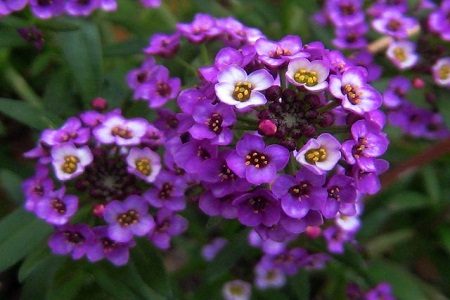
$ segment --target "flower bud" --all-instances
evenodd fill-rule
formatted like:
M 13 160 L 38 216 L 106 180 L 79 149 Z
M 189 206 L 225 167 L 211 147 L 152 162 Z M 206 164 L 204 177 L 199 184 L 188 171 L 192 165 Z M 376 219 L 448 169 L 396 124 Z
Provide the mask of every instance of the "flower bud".
M 269 119 L 264 119 L 266 120 L 261 121 L 258 126 L 258 130 L 261 135 L 268 136 L 272 136 L 276 134 L 277 130 L 277 126 L 274 121 L 273 121 Z

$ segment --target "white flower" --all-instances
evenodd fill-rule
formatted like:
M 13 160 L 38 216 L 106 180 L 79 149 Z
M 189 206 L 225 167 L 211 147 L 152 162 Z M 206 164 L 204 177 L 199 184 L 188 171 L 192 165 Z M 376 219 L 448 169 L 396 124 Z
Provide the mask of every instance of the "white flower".
M 75 147 L 72 143 L 65 143 L 53 147 L 51 151 L 52 160 L 52 164 L 55 172 L 56 177 L 61 180 L 68 180 L 73 178 L 79 175 L 84 171 L 85 167 L 90 164 L 93 160 L 93 156 L 88 146 L 84 146 L 79 148 Z
M 266 103 L 267 101 L 264 95 L 260 91 L 267 89 L 273 84 L 274 80 L 272 76 L 265 70 L 261 69 L 253 72 L 247 75 L 245 70 L 237 66 L 232 65 L 222 70 L 217 76 L 218 82 L 215 86 L 216 94 L 220 101 L 229 105 L 235 106 L 236 108 L 241 109 L 248 107 L 262 105 Z
M 288 67 L 286 74 L 288 81 L 297 86 L 302 86 L 306 89 L 312 91 L 320 91 L 325 89 L 328 85 L 327 79 L 329 74 L 329 68 L 324 62 L 319 60 L 311 61 L 305 58 L 297 58 L 289 62 Z

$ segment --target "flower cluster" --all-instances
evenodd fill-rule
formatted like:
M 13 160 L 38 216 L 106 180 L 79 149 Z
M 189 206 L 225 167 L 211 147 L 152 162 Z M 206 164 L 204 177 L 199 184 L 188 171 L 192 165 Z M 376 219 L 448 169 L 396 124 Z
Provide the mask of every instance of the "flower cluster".
M 389 111 L 389 120 L 392 125 L 400 127 L 406 133 L 415 137 L 422 137 L 435 139 L 449 136 L 449 132 L 444 123 L 433 95 L 446 88 L 450 87 L 450 58 L 446 48 L 445 42 L 450 40 L 450 24 L 447 17 L 450 11 L 450 1 L 445 0 L 438 6 L 427 0 L 419 1 L 413 6 L 409 1 L 391 1 L 379 0 L 366 7 L 362 0 L 327 0 L 322 10 L 314 17 L 323 25 L 330 23 L 335 27 L 336 38 L 332 41 L 337 48 L 348 50 L 359 50 L 367 46 L 367 37 L 370 28 L 385 37 L 367 47 L 374 53 L 381 50 L 386 46 L 386 57 L 396 69 L 392 72 L 401 73 L 399 77 L 395 76 L 391 81 L 385 93 L 384 105 Z M 428 108 L 420 107 L 406 95 L 405 87 L 412 84 L 405 81 L 413 82 L 416 92 L 420 92 L 422 97 L 429 104 Z M 365 22 L 366 18 L 370 18 L 370 26 Z M 408 70 L 413 71 L 409 75 Z M 399 84 L 403 86 L 397 88 Z
M 164 249 L 169 247 L 170 237 L 181 233 L 187 228 L 187 221 L 175 213 L 181 206 L 161 204 L 161 199 L 170 199 L 179 192 L 162 181 L 168 177 L 175 176 L 173 172 L 163 170 L 160 155 L 155 151 L 165 141 L 161 131 L 143 118 L 126 119 L 119 109 L 105 114 L 94 111 L 86 111 L 79 116 L 70 118 L 59 129 L 46 129 L 41 135 L 38 146 L 25 154 L 26 157 L 39 159 L 35 175 L 24 182 L 22 187 L 26 198 L 25 208 L 35 213 L 38 217 L 55 226 L 55 231 L 48 243 L 55 254 L 70 254 L 75 260 L 85 256 L 92 262 L 105 258 L 118 266 L 128 262 L 129 250 L 135 243 L 134 236 L 146 236 L 158 247 Z
M 157 35 L 152 37 L 144 53 L 169 58 L 178 52 L 180 39 L 184 37 L 194 44 L 218 39 L 226 44 L 217 54 L 213 65 L 200 67 L 198 86 L 181 90 L 176 100 L 180 112 L 169 111 L 154 103 L 159 95 L 144 97 L 142 91 L 156 90 L 158 79 L 168 86 L 169 76 L 164 70 L 164 76 L 155 76 L 161 69 L 149 55 L 142 66 L 128 73 L 127 82 L 134 90 L 135 98 L 144 98 L 160 115 L 154 124 L 163 131 L 165 138 L 165 163 L 186 176 L 190 186 L 201 192 L 197 195 L 199 208 L 208 215 L 238 220 L 241 224 L 252 229 L 253 244 L 262 248 L 265 253 L 255 269 L 256 283 L 259 287 L 282 284 L 284 276 L 293 274 L 300 268 L 320 268 L 330 257 L 323 253 L 310 253 L 301 248 L 289 246 L 303 232 L 312 237 L 322 236 L 328 244 L 329 252 L 343 253 L 343 243 L 352 241 L 359 226 L 358 216 L 362 195 L 375 193 L 381 188 L 377 176 L 387 170 L 389 163 L 379 158 L 387 149 L 388 141 L 383 129 L 386 117 L 379 109 L 383 102 L 381 94 L 369 83 L 380 73 L 371 66 L 371 57 L 363 53 L 352 61 L 346 59 L 342 53 L 326 49 L 320 41 L 303 45 L 301 37 L 289 35 L 278 41 L 269 40 L 258 31 L 244 26 L 231 18 L 217 19 L 199 13 L 191 24 L 179 24 L 175 34 Z M 208 245 L 206 257 L 210 260 L 225 242 Z M 278 246 L 268 246 L 269 252 L 264 251 L 266 244 Z M 177 80 L 171 87 L 179 88 Z M 172 96 L 159 103 L 165 104 Z M 269 282 L 276 275 L 277 281 Z
M 34 16 L 41 19 L 47 19 L 65 14 L 75 16 L 86 16 L 91 14 L 95 10 L 100 9 L 106 11 L 113 11 L 117 9 L 117 0 L 82 0 L 84 1 L 76 0 L 13 0 L 11 1 L 3 1 L 0 5 L 0 17 L 8 15 L 17 11 L 21 11 L 28 5 Z M 160 6 L 162 0 L 140 0 L 142 5 L 152 8 Z
M 382 282 L 373 288 L 369 290 L 364 292 L 357 284 L 350 284 L 347 286 L 346 293 L 347 298 L 351 300 L 362 300 L 360 299 L 369 300 L 383 299 L 390 300 L 394 300 L 395 298 L 392 292 L 392 289 L 390 284 L 386 282 Z

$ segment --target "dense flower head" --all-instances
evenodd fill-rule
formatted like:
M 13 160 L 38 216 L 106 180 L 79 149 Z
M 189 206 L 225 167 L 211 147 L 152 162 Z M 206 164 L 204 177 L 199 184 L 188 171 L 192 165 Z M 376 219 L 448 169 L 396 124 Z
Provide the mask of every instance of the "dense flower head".
M 60 128 L 44 130 L 36 148 L 28 152 L 28 156 L 39 158 L 40 162 L 36 168 L 36 174 L 21 185 L 26 197 L 25 208 L 47 222 L 57 226 L 56 231 L 48 243 L 56 254 L 71 254 L 74 259 L 78 259 L 86 255 L 89 260 L 95 261 L 105 257 L 117 265 L 125 264 L 128 259 L 128 250 L 134 243 L 134 236 L 148 235 L 157 225 L 153 216 L 161 206 L 150 208 L 149 203 L 153 203 L 153 195 L 143 196 L 144 192 L 165 178 L 171 178 L 170 171 L 164 171 L 164 175 L 159 179 L 162 167 L 160 156 L 156 151 L 160 144 L 154 138 L 160 139 L 161 135 L 155 127 L 145 119 L 139 118 L 129 119 L 122 115 L 120 109 L 102 114 L 98 112 L 90 111 L 85 112 L 78 117 L 70 117 Z M 91 210 L 95 218 L 84 219 L 79 216 L 79 211 Z M 182 231 L 174 231 L 171 236 L 176 235 Z M 173 195 L 182 196 L 182 192 L 177 192 Z M 181 187 L 178 178 L 175 183 Z M 72 223 L 79 220 L 86 223 Z

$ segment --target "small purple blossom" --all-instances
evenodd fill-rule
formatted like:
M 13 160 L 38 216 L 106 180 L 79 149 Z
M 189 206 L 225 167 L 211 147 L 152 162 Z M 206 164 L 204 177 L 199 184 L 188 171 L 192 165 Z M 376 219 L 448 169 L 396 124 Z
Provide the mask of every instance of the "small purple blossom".
M 31 10 L 36 17 L 43 19 L 47 19 L 60 15 L 64 12 L 65 8 L 65 0 L 29 0 L 29 3 Z
M 331 177 L 326 186 L 326 189 L 328 193 L 328 196 L 321 210 L 322 214 L 325 218 L 334 218 L 337 214 L 339 212 L 347 216 L 355 215 L 356 213 L 355 203 L 357 199 L 357 191 L 354 185 L 354 179 L 350 177 L 346 176 L 342 174 L 336 174 Z
M 255 44 L 255 49 L 259 59 L 270 68 L 274 68 L 278 67 L 291 60 L 298 57 L 305 57 L 309 55 L 301 51 L 302 49 L 302 42 L 299 36 L 288 35 L 284 37 L 278 42 L 271 41 L 265 38 L 258 39 Z
M 52 148 L 51 152 L 53 169 L 58 179 L 63 181 L 72 179 L 78 176 L 84 172 L 86 166 L 90 165 L 93 160 L 93 156 L 88 146 L 83 146 L 78 148 L 71 143 L 66 143 L 57 145 Z
M 361 0 L 330 0 L 326 2 L 325 11 L 335 26 L 350 26 L 364 22 L 363 1 Z
M 240 280 L 234 280 L 225 283 L 222 288 L 222 295 L 225 300 L 249 300 L 251 295 L 251 285 L 247 282 Z
M 115 241 L 123 243 L 131 241 L 134 235 L 141 236 L 145 235 L 155 227 L 155 223 L 152 216 L 148 214 L 148 205 L 144 198 L 136 195 L 133 195 L 126 198 L 124 202 L 118 201 L 117 200 L 109 202 L 105 207 L 103 215 L 106 222 L 109 223 L 108 230 L 108 237 Z
M 242 178 L 246 178 L 250 183 L 258 184 L 271 182 L 275 177 L 277 172 L 285 167 L 289 159 L 289 152 L 285 147 L 278 145 L 270 145 L 266 147 L 264 140 L 259 136 L 251 134 L 245 134 L 237 144 L 236 147 L 236 151 L 234 151 L 226 158 L 227 164 L 232 171 L 238 176 Z
M 329 69 L 325 62 L 320 60 L 309 61 L 308 59 L 304 58 L 297 58 L 290 61 L 286 72 L 286 76 L 289 82 L 297 86 L 301 86 L 307 90 L 317 92 L 325 89 L 328 85 L 327 79 L 329 74 Z
M 65 8 L 66 12 L 70 15 L 77 16 L 86 16 L 91 14 L 95 9 L 99 7 L 99 0 L 82 0 L 84 1 L 76 0 L 67 0 L 65 4 Z
M 410 17 L 406 17 L 403 13 L 395 10 L 389 10 L 382 13 L 380 17 L 377 18 L 372 21 L 372 25 L 375 30 L 379 32 L 393 37 L 402 39 L 408 37 L 408 32 L 418 25 L 418 21 L 414 18 Z
M 215 89 L 217 96 L 221 102 L 234 106 L 239 109 L 242 109 L 248 107 L 262 105 L 266 103 L 266 98 L 260 91 L 264 90 L 272 86 L 274 79 L 266 70 L 262 69 L 253 72 L 247 75 L 247 72 L 243 69 L 237 66 L 230 66 L 220 71 L 217 77 L 218 82 L 215 86 Z
M 186 205 L 186 197 L 184 193 L 187 187 L 187 184 L 183 178 L 179 176 L 177 176 L 172 172 L 166 170 L 162 170 L 154 183 L 155 187 L 151 188 L 144 193 L 144 197 L 150 204 L 152 206 L 156 208 L 165 208 L 172 211 L 179 211 L 185 209 Z
M 79 118 L 71 117 L 66 122 L 61 128 L 57 129 L 48 129 L 44 130 L 41 136 L 41 141 L 48 145 L 52 146 L 63 143 L 70 142 L 79 145 L 86 144 L 90 137 L 90 132 L 88 128 L 83 127 L 81 122 Z
M 436 63 L 432 66 L 432 70 L 433 78 L 436 84 L 446 87 L 450 87 L 450 57 L 443 57 L 436 61 Z M 449 8 L 449 12 L 450 14 L 450 10 Z
M 294 155 L 297 161 L 305 167 L 314 173 L 319 175 L 323 174 L 328 171 L 332 170 L 337 163 L 340 159 L 341 155 L 340 151 L 341 145 L 338 140 L 331 135 L 327 133 L 323 133 L 316 139 L 312 138 L 298 151 L 294 151 Z
M 202 257 L 207 261 L 212 261 L 216 255 L 228 242 L 228 240 L 224 238 L 218 237 L 213 240 L 202 248 L 201 253 Z
M 232 203 L 238 210 L 238 220 L 243 224 L 249 226 L 256 226 L 262 224 L 269 226 L 276 224 L 280 218 L 280 208 L 279 201 L 274 197 L 270 191 L 261 188 L 249 193 L 244 194 L 241 196 L 236 198 Z
M 217 37 L 222 31 L 217 27 L 216 23 L 216 19 L 209 15 L 199 13 L 195 15 L 194 20 L 190 23 L 177 23 L 177 32 L 183 36 L 188 38 L 191 42 L 195 43 L 199 43 Z
M 88 249 L 88 245 L 93 243 L 95 237 L 89 226 L 85 224 L 79 224 L 73 225 L 65 224 L 67 225 L 57 227 L 56 231 L 49 239 L 48 243 L 53 253 L 61 255 L 69 254 L 70 253 L 73 259 L 79 259 L 85 255 Z
M 53 191 L 36 203 L 34 211 L 39 218 L 43 219 L 47 222 L 51 224 L 57 225 L 61 225 L 66 224 L 73 215 L 77 212 L 78 206 L 78 197 L 73 195 L 69 195 L 65 194 L 65 189 L 64 187 L 57 190 Z
M 179 215 L 173 213 L 172 211 L 164 209 L 160 209 L 155 217 L 155 225 L 154 230 L 151 231 L 148 236 L 155 246 L 161 249 L 168 249 L 170 246 L 170 241 L 171 237 L 178 235 L 182 233 L 187 230 L 188 225 L 188 221 L 183 217 Z
M 263 290 L 269 288 L 275 288 L 284 286 L 286 282 L 286 277 L 283 272 L 277 269 L 267 269 L 259 263 L 255 268 L 254 273 L 255 271 L 255 284 L 259 289 Z
M 146 134 L 147 128 L 147 121 L 141 118 L 127 119 L 119 115 L 108 115 L 102 123 L 98 126 L 93 129 L 93 134 L 98 141 L 104 144 L 115 144 L 119 146 L 131 146 L 136 145 L 140 143 L 142 137 Z
M 159 173 L 161 169 L 161 164 L 159 155 L 148 148 L 138 149 L 140 148 L 131 148 L 126 160 L 128 167 L 129 172 L 148 182 L 153 182 Z
M 389 46 L 386 52 L 387 57 L 389 58 L 391 62 L 395 64 L 401 70 L 410 68 L 414 66 L 417 62 L 419 58 L 415 50 L 416 46 L 413 42 L 405 40 L 400 41 L 393 41 Z

